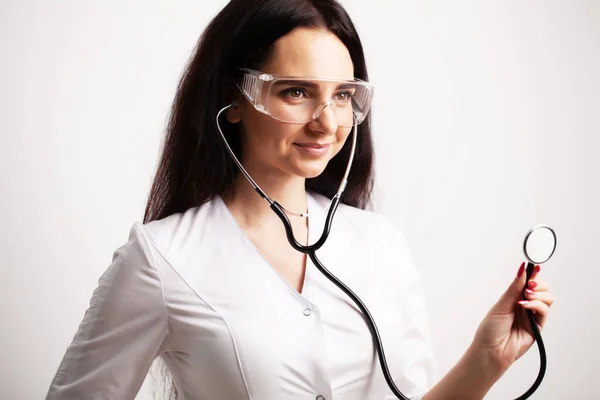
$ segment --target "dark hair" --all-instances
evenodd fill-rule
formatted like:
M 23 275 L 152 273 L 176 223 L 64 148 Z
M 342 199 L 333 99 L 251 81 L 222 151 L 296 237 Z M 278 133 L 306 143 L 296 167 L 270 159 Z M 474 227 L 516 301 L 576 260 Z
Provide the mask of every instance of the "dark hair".
M 218 111 L 235 99 L 235 80 L 241 67 L 257 69 L 267 60 L 273 43 L 296 28 L 324 28 L 335 34 L 346 46 L 353 62 L 355 77 L 364 80 L 369 80 L 361 42 L 352 21 L 341 5 L 334 0 L 231 0 L 205 29 L 179 83 L 171 113 L 162 154 L 145 209 L 144 223 L 157 220 L 205 203 L 214 196 L 223 194 L 231 188 L 238 170 L 227 152 L 218 132 L 215 119 Z M 357 148 L 348 183 L 341 199 L 343 203 L 363 209 L 369 204 L 373 183 L 373 149 L 369 116 L 358 127 Z M 321 175 L 307 180 L 306 188 L 330 198 L 334 195 L 345 170 L 352 142 L 348 139 L 341 150 L 329 163 Z M 221 126 L 232 149 L 239 155 L 241 148 L 236 126 L 223 119 Z M 171 380 L 171 385 L 164 388 L 172 399 L 177 399 L 178 395 Z M 163 376 L 168 379 L 168 371 L 162 368 Z
M 362 45 L 352 21 L 341 5 L 336 0 L 231 0 L 205 29 L 179 83 L 171 112 L 161 157 L 145 209 L 144 223 L 157 220 L 205 203 L 214 196 L 221 195 L 231 187 L 238 170 L 225 148 L 217 129 L 215 118 L 218 111 L 233 100 L 236 95 L 234 82 L 241 67 L 257 69 L 267 60 L 273 43 L 296 28 L 324 28 L 335 34 L 349 50 L 356 78 L 368 80 L 366 65 Z M 358 127 L 357 148 L 347 187 L 341 199 L 342 203 L 363 209 L 369 205 L 373 182 L 373 149 L 369 116 Z M 306 189 L 330 197 L 334 195 L 345 170 L 352 142 L 348 139 L 339 153 L 331 160 L 320 176 L 306 180 Z M 238 156 L 241 150 L 239 136 L 235 134 L 237 127 L 223 118 L 221 125 L 231 147 Z

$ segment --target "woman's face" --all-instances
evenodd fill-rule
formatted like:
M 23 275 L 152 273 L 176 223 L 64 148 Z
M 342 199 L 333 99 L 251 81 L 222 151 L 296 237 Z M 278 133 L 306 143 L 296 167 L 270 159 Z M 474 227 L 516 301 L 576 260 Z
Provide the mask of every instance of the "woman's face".
M 334 110 L 327 106 L 315 120 L 302 124 L 291 124 L 280 121 L 258 111 L 241 95 L 238 108 L 229 110 L 228 119 L 232 122 L 241 122 L 242 164 L 253 173 L 269 178 L 292 177 L 312 178 L 321 174 L 331 159 L 340 151 L 352 128 L 338 126 Z M 351 80 L 354 76 L 353 64 L 347 48 L 333 33 L 322 29 L 316 30 L 303 28 L 294 30 L 274 43 L 269 59 L 260 67 L 260 71 L 268 74 L 291 77 L 328 77 Z M 333 96 L 333 88 L 324 87 L 320 94 L 320 101 L 326 101 Z M 289 95 L 297 96 L 297 92 Z

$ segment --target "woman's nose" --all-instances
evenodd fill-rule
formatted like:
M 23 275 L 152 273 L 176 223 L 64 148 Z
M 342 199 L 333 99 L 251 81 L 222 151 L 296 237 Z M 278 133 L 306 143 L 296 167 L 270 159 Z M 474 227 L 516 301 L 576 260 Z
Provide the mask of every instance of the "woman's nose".
M 325 102 L 317 109 L 313 115 L 313 121 L 311 121 L 314 130 L 318 131 L 324 134 L 332 134 L 336 132 L 338 128 L 338 123 L 336 114 L 333 103 L 330 99 L 329 101 Z

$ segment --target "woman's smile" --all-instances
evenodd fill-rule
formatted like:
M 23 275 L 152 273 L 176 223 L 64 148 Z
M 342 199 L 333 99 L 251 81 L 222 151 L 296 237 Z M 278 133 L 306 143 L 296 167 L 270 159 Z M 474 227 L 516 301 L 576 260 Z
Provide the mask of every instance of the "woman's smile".
M 328 153 L 331 147 L 331 144 L 325 143 L 326 144 L 314 143 L 294 143 L 295 147 L 305 154 L 316 156 L 322 156 Z

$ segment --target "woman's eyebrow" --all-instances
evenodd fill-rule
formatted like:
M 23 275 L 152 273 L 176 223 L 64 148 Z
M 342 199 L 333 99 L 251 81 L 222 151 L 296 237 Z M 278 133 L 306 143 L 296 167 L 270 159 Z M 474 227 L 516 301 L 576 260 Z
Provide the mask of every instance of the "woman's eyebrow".
M 355 85 L 351 83 L 345 83 L 343 84 L 339 84 L 336 88 L 336 90 L 343 89 L 351 89 L 355 87 Z
M 274 85 L 277 86 L 292 86 L 299 87 L 314 88 L 318 88 L 317 84 L 313 82 L 301 80 L 277 80 Z
M 279 80 L 274 83 L 274 86 L 287 86 L 302 87 L 314 89 L 320 87 L 317 83 L 309 81 L 301 80 Z M 336 86 L 336 90 L 353 88 L 355 86 L 351 83 L 341 83 Z

